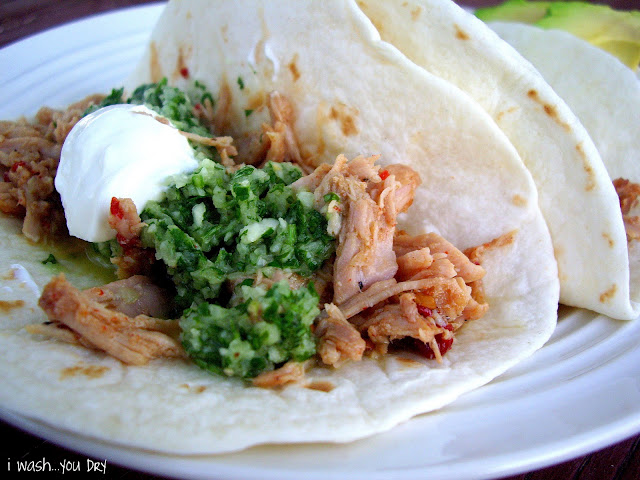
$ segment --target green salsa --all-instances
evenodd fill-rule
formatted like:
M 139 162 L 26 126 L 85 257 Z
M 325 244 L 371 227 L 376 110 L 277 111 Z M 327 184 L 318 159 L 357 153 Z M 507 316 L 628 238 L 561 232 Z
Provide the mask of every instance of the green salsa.
M 312 283 L 293 291 L 285 280 L 274 284 L 268 289 L 252 284 L 256 276 L 270 277 L 277 269 L 309 278 L 335 251 L 335 238 L 327 232 L 327 217 L 314 208 L 313 193 L 293 190 L 290 185 L 303 175 L 299 168 L 289 163 L 268 163 L 261 169 L 245 165 L 232 173 L 216 161 L 218 157 L 214 149 L 193 145 L 200 163 L 194 172 L 174 177 L 162 200 L 148 203 L 140 215 L 146 225 L 141 232 L 142 246 L 154 249 L 156 258 L 163 263 L 176 291 L 176 302 L 182 314 L 180 321 L 182 343 L 189 357 L 202 368 L 219 374 L 251 378 L 291 360 L 302 361 L 314 355 L 317 348 L 311 326 L 319 311 L 319 297 Z M 197 81 L 190 95 L 167 85 L 166 79 L 158 83 L 139 86 L 125 102 L 145 105 L 169 119 L 178 129 L 208 137 L 213 136 L 193 113 L 194 103 L 214 99 Z M 119 250 L 116 241 L 95 245 L 95 254 L 107 257 L 117 255 Z M 124 102 L 122 90 L 113 90 L 101 106 Z M 231 292 L 229 285 L 237 285 Z

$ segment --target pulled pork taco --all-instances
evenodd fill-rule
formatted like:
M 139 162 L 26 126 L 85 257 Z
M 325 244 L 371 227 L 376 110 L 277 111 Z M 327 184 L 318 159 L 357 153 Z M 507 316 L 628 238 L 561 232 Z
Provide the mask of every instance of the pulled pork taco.
M 538 189 L 540 207 L 549 227 L 558 264 L 562 303 L 590 309 L 617 319 L 632 319 L 638 316 L 639 287 L 632 258 L 630 264 L 627 237 L 616 190 L 609 175 L 616 176 L 603 158 L 619 147 L 609 141 L 599 142 L 597 131 L 589 126 L 572 103 L 568 105 L 527 60 L 476 17 L 447 0 L 380 1 L 364 0 L 357 3 L 377 28 L 382 38 L 395 46 L 417 64 L 464 90 L 482 106 L 506 134 L 531 172 Z M 580 55 L 574 50 L 572 54 L 554 53 L 570 49 L 571 43 L 562 39 L 548 41 L 550 49 L 545 55 L 547 62 L 554 65 L 569 89 L 577 94 L 591 92 L 581 104 L 603 123 L 612 118 L 607 137 L 619 136 L 633 150 L 638 148 L 627 137 L 637 137 L 632 131 L 635 121 L 619 112 L 629 123 L 620 129 L 612 111 L 592 108 L 595 95 L 590 89 L 598 74 L 588 67 L 582 75 L 573 75 L 566 59 L 579 61 Z M 628 149 L 615 152 L 617 165 L 628 161 Z M 535 2 L 532 9 L 543 8 L 543 2 Z M 630 136 L 620 133 L 629 130 Z
M 43 108 L 33 121 L 3 122 L 0 149 L 3 175 L 0 241 L 6 254 L 0 261 L 4 314 L 1 333 L 2 407 L 61 428 L 123 445 L 179 454 L 222 453 L 264 443 L 345 442 L 381 432 L 413 416 L 442 407 L 461 394 L 482 385 L 543 346 L 556 325 L 559 284 L 550 236 L 540 211 L 533 179 L 508 139 L 477 104 L 453 85 L 424 71 L 383 40 L 354 2 L 236 2 L 170 1 L 153 32 L 145 54 L 124 87 L 60 111 Z
M 565 4 L 547 5 L 536 25 L 514 22 L 491 21 L 488 25 L 536 67 L 543 77 L 566 102 L 586 128 L 594 142 L 618 193 L 628 244 L 630 271 L 630 294 L 635 313 L 640 297 L 640 223 L 637 208 L 637 198 L 640 193 L 640 165 L 637 160 L 640 149 L 640 137 L 637 130 L 640 125 L 640 81 L 637 75 L 640 56 L 640 12 L 613 11 L 607 7 L 575 2 Z M 570 28 L 575 22 L 571 18 L 581 18 L 585 30 L 596 29 L 601 32 L 592 43 L 560 28 Z M 500 9 L 486 11 L 485 15 L 500 19 Z M 524 9 L 530 9 L 528 2 L 517 2 Z M 543 29 L 544 24 L 553 27 Z

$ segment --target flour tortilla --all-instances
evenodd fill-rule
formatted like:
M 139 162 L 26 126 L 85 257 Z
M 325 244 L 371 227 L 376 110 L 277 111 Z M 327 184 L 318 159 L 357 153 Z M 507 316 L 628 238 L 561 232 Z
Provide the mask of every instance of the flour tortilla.
M 635 286 L 630 292 L 630 272 L 626 236 L 616 193 L 598 150 L 586 129 L 567 105 L 534 67 L 481 21 L 448 0 L 360 0 L 358 4 L 377 28 L 383 40 L 391 43 L 424 69 L 451 82 L 468 93 L 487 111 L 508 137 L 531 172 L 538 188 L 540 207 L 550 229 L 558 265 L 561 288 L 561 303 L 586 308 L 620 319 L 636 318 L 640 310 Z M 588 81 L 589 74 L 577 79 L 573 74 L 567 74 L 575 86 Z
M 634 72 L 612 55 L 569 33 L 557 30 L 544 30 L 533 26 L 516 23 L 494 22 L 489 26 L 536 67 L 546 80 L 570 107 L 590 134 L 603 160 L 611 179 L 624 178 L 640 184 L 640 81 Z M 628 243 L 630 268 L 630 294 L 632 302 L 640 303 L 640 242 L 634 240 Z
M 401 227 L 417 231 L 435 228 L 464 249 L 516 230 L 512 241 L 487 251 L 484 262 L 486 295 L 491 308 L 484 318 L 464 326 L 442 364 L 407 353 L 350 363 L 339 369 L 315 367 L 307 373 L 307 382 L 275 391 L 251 387 L 239 380 L 210 375 L 187 361 L 159 360 L 142 367 L 128 367 L 113 359 L 85 349 L 31 336 L 19 327 L 45 318 L 35 307 L 37 292 L 51 275 L 19 231 L 19 221 L 0 218 L 0 248 L 13 254 L 0 260 L 2 292 L 25 300 L 25 307 L 11 310 L 3 319 L 0 332 L 1 406 L 61 428 L 123 445 L 176 454 L 207 454 L 228 452 L 263 443 L 317 442 L 347 442 L 383 431 L 416 415 L 442 407 L 463 393 L 483 385 L 542 346 L 555 328 L 559 287 L 549 232 L 540 212 L 532 179 L 510 143 L 482 109 L 455 87 L 415 66 L 391 46 L 380 41 L 374 28 L 353 2 L 224 2 L 212 9 L 209 1 L 170 2 L 154 30 L 149 49 L 128 83 L 129 89 L 160 74 L 180 83 L 172 73 L 179 64 L 215 92 L 225 79 L 233 91 L 231 107 L 239 133 L 255 129 L 266 116 L 266 106 L 256 106 L 253 115 L 245 116 L 248 101 L 276 88 L 293 103 L 297 116 L 295 127 L 303 149 L 316 154 L 318 161 L 331 161 L 339 151 L 348 155 L 382 153 L 385 162 L 406 162 L 419 170 L 425 183 Z M 101 282 L 69 267 L 71 281 Z M 348 113 L 356 130 L 344 127 Z M 32 283 L 23 282 L 27 270 Z M 243 78 L 243 90 L 235 79 Z

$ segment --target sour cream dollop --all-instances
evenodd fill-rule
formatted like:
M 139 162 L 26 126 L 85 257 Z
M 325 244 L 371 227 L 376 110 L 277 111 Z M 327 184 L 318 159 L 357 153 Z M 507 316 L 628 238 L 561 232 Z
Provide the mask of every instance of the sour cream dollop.
M 142 105 L 115 105 L 102 108 L 86 116 L 76 124 L 63 144 L 60 161 L 55 179 L 55 186 L 61 197 L 70 234 L 89 242 L 100 242 L 115 238 L 115 231 L 107 224 L 112 197 L 131 198 L 140 213 L 148 201 L 159 200 L 168 186 L 168 180 L 172 175 L 193 171 L 198 163 L 186 138 L 174 126 L 158 121 L 159 115 Z

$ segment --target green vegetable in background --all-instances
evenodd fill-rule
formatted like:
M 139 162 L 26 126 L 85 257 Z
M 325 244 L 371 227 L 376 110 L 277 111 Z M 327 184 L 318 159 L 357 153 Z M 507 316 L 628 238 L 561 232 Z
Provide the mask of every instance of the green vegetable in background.
M 605 5 L 597 5 L 586 2 L 542 2 L 522 0 L 509 0 L 497 6 L 476 9 L 475 15 L 485 22 L 498 21 L 508 21 L 526 23 L 547 29 L 557 29 L 566 31 L 612 54 L 631 69 L 636 70 L 640 62 L 640 11 L 621 11 L 615 10 Z

